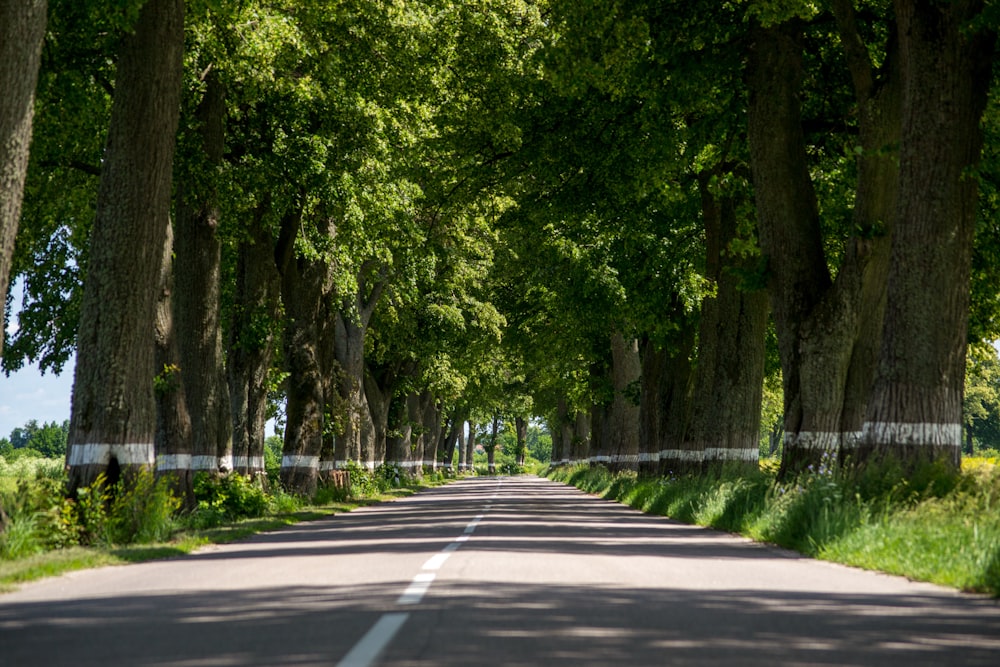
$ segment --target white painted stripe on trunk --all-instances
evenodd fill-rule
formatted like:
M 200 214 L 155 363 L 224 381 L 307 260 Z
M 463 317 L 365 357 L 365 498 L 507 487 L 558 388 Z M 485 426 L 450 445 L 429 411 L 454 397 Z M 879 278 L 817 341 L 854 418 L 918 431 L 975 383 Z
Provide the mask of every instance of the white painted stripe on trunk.
M 153 443 L 138 443 L 116 444 L 90 443 L 88 444 L 76 444 L 70 445 L 67 460 L 69 466 L 96 465 L 108 465 L 113 457 L 121 465 L 146 465 L 151 466 L 155 464 L 155 455 Z
M 191 465 L 192 470 L 201 471 L 212 471 L 214 472 L 219 470 L 219 460 L 217 456 L 197 455 L 192 456 Z
M 703 450 L 689 450 L 673 449 L 671 450 L 661 450 L 659 454 L 661 461 L 669 461 L 678 460 L 688 462 L 702 462 L 704 454 Z
M 382 616 L 341 661 L 337 663 L 337 667 L 369 667 L 375 663 L 380 655 L 409 618 L 409 613 L 387 613 Z
M 319 470 L 323 472 L 329 472 L 337 469 L 336 462 L 330 460 L 320 461 Z
M 173 454 L 169 455 L 161 455 L 156 458 L 156 469 L 159 471 L 174 471 L 178 470 L 187 471 L 191 471 L 191 462 L 192 456 L 189 454 Z
M 835 432 L 801 431 L 797 433 L 785 433 L 783 440 L 786 447 L 810 450 L 831 451 L 835 451 L 839 448 L 841 433 Z
M 233 458 L 231 454 L 227 454 L 218 458 L 218 469 L 223 472 L 226 472 L 234 470 Z
M 334 463 L 336 469 L 345 469 L 348 465 L 349 461 L 347 460 L 335 460 Z
M 236 469 L 243 468 L 253 470 L 262 470 L 264 467 L 264 457 L 260 456 L 233 456 L 233 463 Z
M 704 460 L 709 461 L 737 461 L 754 462 L 759 460 L 759 450 L 755 449 L 712 448 L 705 448 Z
M 660 459 L 660 452 L 643 452 L 638 455 L 638 462 L 643 463 L 658 462 Z
M 295 455 L 284 455 L 282 458 L 281 469 L 296 468 L 309 468 L 318 470 L 319 460 L 319 456 Z
M 862 441 L 876 445 L 944 446 L 960 447 L 962 443 L 962 423 L 937 424 L 933 423 L 868 422 L 863 425 Z
M 428 591 L 436 576 L 434 573 L 422 573 L 415 576 L 408 588 L 404 592 L 397 601 L 397 605 L 414 605 L 419 603 Z

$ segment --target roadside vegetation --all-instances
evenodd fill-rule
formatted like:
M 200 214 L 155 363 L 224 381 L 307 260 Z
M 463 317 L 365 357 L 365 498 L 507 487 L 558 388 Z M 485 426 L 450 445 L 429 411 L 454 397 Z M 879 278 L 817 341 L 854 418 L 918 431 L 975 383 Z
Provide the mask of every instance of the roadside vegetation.
M 104 478 L 68 497 L 64 461 L 24 451 L 0 457 L 0 506 L 4 511 L 0 536 L 0 591 L 20 583 L 79 569 L 182 555 L 207 544 L 224 543 L 298 522 L 349 511 L 357 507 L 408 495 L 454 478 L 456 474 L 441 470 L 415 479 L 389 463 L 371 471 L 360 466 L 351 466 L 349 486 L 321 485 L 313 497 L 302 497 L 284 492 L 277 481 L 279 470 L 275 457 L 269 457 L 268 478 L 251 481 L 239 474 L 213 475 L 198 473 L 194 483 L 196 507 L 182 512 L 180 500 L 166 482 L 145 471 L 128 481 L 109 485 Z
M 631 472 L 613 473 L 603 467 L 575 466 L 546 469 L 547 477 L 576 486 L 586 492 L 623 503 L 642 511 L 737 534 L 822 559 L 1000 597 L 1000 452 L 985 451 L 982 456 L 965 458 L 961 472 L 955 474 L 946 466 L 928 465 L 906 476 L 892 466 L 869 467 L 855 473 L 824 461 L 791 481 L 777 481 L 778 461 L 765 459 L 758 474 L 684 476 L 644 479 Z

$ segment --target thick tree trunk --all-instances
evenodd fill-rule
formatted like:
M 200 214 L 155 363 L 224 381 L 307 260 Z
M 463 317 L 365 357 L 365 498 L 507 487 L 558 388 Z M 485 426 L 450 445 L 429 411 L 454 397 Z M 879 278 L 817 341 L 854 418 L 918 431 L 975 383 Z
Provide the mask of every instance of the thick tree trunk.
M 153 393 L 154 359 L 153 331 L 159 274 L 169 217 L 174 147 L 180 107 L 184 8 L 182 0 L 151 0 L 142 6 L 134 31 L 123 38 L 118 65 L 112 113 L 103 164 L 81 313 L 67 458 L 70 492 L 92 483 L 101 472 L 118 467 L 125 473 L 154 464 L 155 404 Z
M 0 92 L 0 159 L 0 357 L 3 353 L 4 337 L 3 317 L 8 292 L 14 247 L 19 221 L 28 162 L 41 49 L 46 27 L 47 0 L 0 0 Z
M 617 331 L 611 338 L 612 366 L 611 373 L 614 396 L 607 417 L 608 452 L 611 458 L 610 465 L 614 470 L 637 470 L 639 449 L 639 406 L 637 400 L 641 370 L 637 339 L 627 339 Z
M 698 359 L 691 421 L 686 436 L 689 450 L 702 452 L 704 465 L 713 469 L 723 465 L 743 464 L 752 469 L 756 468 L 759 455 L 759 427 L 762 393 L 767 312 L 767 296 L 763 291 L 745 292 L 740 289 L 738 271 L 748 270 L 747 261 L 730 255 L 728 250 L 737 233 L 736 210 L 731 196 L 713 194 L 708 178 L 701 178 L 700 185 L 706 241 L 706 277 L 716 285 L 715 295 L 703 299 L 699 331 Z
M 192 447 L 192 423 L 187 405 L 183 370 L 180 364 L 179 346 L 175 332 L 172 301 L 174 296 L 173 237 L 172 231 L 168 225 L 168 236 L 162 259 L 154 330 L 155 348 L 155 366 L 158 370 L 154 386 L 154 394 L 156 402 L 156 434 L 155 438 L 156 474 L 168 478 L 175 492 L 182 500 L 184 508 L 189 510 L 195 507 L 191 459 Z
M 174 315 L 177 325 L 181 370 L 192 423 L 193 445 L 193 468 L 207 470 L 234 469 L 243 474 L 255 475 L 263 471 L 262 456 L 253 462 L 245 455 L 233 459 L 233 426 L 223 350 L 220 308 L 221 276 L 221 244 L 217 235 L 219 213 L 214 190 L 201 191 L 193 184 L 202 180 L 190 175 L 180 178 L 176 221 Z M 225 109 L 222 87 L 214 73 L 208 75 L 205 95 L 198 109 L 200 145 L 204 158 L 194 169 L 218 166 L 223 160 Z
M 962 412 L 971 255 L 978 191 L 977 179 L 970 175 L 980 158 L 982 142 L 980 125 L 992 76 L 994 35 L 976 31 L 970 24 L 982 12 L 982 1 L 939 3 L 916 0 L 900 0 L 895 4 L 899 29 L 903 94 L 903 112 L 899 178 L 884 334 L 876 380 L 862 438 L 863 447 L 879 457 L 897 457 L 910 464 L 920 461 L 942 459 L 957 467 L 960 461 Z
M 898 125 L 898 109 L 894 106 L 892 54 L 887 58 L 885 82 L 858 89 L 863 157 L 855 206 L 855 220 L 862 234 L 847 241 L 836 283 L 829 274 L 800 120 L 798 96 L 802 72 L 802 46 L 793 22 L 765 29 L 754 28 L 748 68 L 749 104 L 749 135 L 761 246 L 769 267 L 769 289 L 781 356 L 785 404 L 783 475 L 792 474 L 825 456 L 834 456 L 857 439 L 859 419 L 870 382 L 871 341 L 878 339 L 885 264 L 880 262 L 889 240 L 884 194 L 893 182 L 892 133 Z M 846 45 L 853 37 L 842 2 L 837 6 Z M 854 55 L 849 57 L 857 86 L 863 69 Z
M 691 361 L 695 343 L 695 326 L 682 326 L 676 338 L 672 341 L 668 352 L 660 352 L 664 357 L 661 383 L 651 388 L 658 425 L 659 469 L 661 474 L 669 476 L 694 471 L 700 469 L 703 452 L 699 450 L 688 450 L 689 443 L 684 438 L 690 418 L 693 369 Z
M 227 339 L 227 378 L 229 387 L 234 460 L 247 460 L 249 471 L 262 470 L 266 435 L 268 377 L 274 352 L 274 342 L 279 320 L 279 300 L 280 282 L 275 263 L 274 243 L 271 233 L 261 222 L 262 209 L 248 231 L 252 238 L 241 241 L 238 251 L 233 302 Z
M 364 341 L 367 325 L 355 321 L 343 313 L 337 313 L 336 318 L 335 352 L 340 374 L 339 390 L 340 406 L 344 412 L 342 422 L 344 431 L 338 434 L 337 466 L 341 466 L 349 460 L 370 465 L 374 454 L 374 426 L 369 427 L 367 423 L 371 421 L 371 415 L 364 389 Z M 372 442 L 366 441 L 365 434 L 372 435 Z
M 288 375 L 287 386 L 286 420 L 281 471 L 281 481 L 286 490 L 305 495 L 313 495 L 317 488 L 323 443 L 325 401 L 321 327 L 327 310 L 325 306 L 332 283 L 328 263 L 299 259 L 289 261 L 282 277 L 282 293 L 285 306 L 285 321 L 284 356 Z

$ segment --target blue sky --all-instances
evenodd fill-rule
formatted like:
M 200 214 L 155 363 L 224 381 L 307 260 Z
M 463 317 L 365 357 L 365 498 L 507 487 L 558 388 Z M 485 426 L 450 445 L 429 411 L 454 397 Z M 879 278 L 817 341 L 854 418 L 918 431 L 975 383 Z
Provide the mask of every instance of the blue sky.
M 36 365 L 25 367 L 8 377 L 0 373 L 0 438 L 7 437 L 14 428 L 22 426 L 28 421 L 34 419 L 41 423 L 54 421 L 60 423 L 70 418 L 71 400 L 74 366 L 74 360 L 70 359 L 64 367 L 63 372 L 58 376 L 51 373 L 42 374 Z M 11 292 L 14 296 L 13 312 L 20 312 L 20 287 L 16 283 L 11 286 Z M 12 315 L 7 334 L 17 331 L 17 317 Z
M 51 373 L 41 374 L 37 367 L 25 367 L 8 377 L 0 375 L 0 437 L 7 437 L 14 428 L 24 425 L 27 421 L 34 419 L 41 423 L 55 421 L 59 423 L 69 418 L 73 377 L 73 364 L 68 362 L 61 375 L 57 377 Z

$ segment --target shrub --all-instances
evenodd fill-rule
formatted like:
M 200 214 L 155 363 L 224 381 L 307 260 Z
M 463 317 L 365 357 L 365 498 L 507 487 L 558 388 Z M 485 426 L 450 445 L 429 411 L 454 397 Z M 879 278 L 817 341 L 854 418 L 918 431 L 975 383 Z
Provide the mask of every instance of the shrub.
M 260 481 L 250 481 L 244 476 L 234 472 L 223 475 L 216 475 L 200 471 L 194 478 L 194 493 L 197 507 L 194 513 L 201 516 L 195 519 L 196 523 L 208 523 L 204 527 L 215 525 L 212 521 L 231 521 L 246 518 L 256 518 L 264 515 L 268 506 L 268 499 Z
M 167 540 L 175 529 L 174 514 L 180 507 L 181 502 L 172 492 L 169 479 L 156 480 L 151 470 L 143 469 L 136 474 L 125 476 L 112 487 L 108 487 L 105 475 L 101 474 L 90 486 L 78 490 L 74 505 L 74 514 L 81 543 L 113 545 L 140 544 Z

